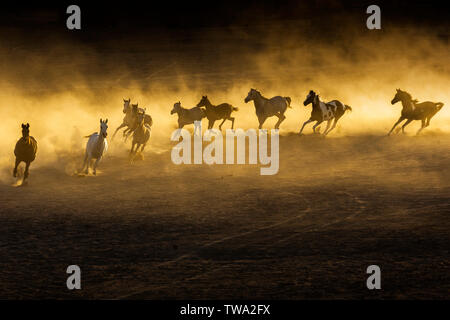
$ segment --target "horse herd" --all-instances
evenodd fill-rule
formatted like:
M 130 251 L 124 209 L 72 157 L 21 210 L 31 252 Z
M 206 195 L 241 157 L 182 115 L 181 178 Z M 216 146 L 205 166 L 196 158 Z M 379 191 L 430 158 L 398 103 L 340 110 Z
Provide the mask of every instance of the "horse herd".
M 222 120 L 219 126 L 220 131 L 225 121 L 229 120 L 233 130 L 235 118 L 231 114 L 239 109 L 226 102 L 215 106 L 211 103 L 207 96 L 202 96 L 200 102 L 194 107 L 189 109 L 182 107 L 181 102 L 176 102 L 170 113 L 178 115 L 178 128 L 182 129 L 185 125 L 194 124 L 194 133 L 201 127 L 197 126 L 203 118 L 208 118 L 208 129 L 212 129 L 216 121 Z M 131 162 L 138 152 L 142 153 L 149 139 L 153 122 L 152 117 L 146 113 L 146 109 L 139 108 L 137 104 L 131 104 L 131 99 L 123 99 L 124 105 L 123 112 L 125 116 L 122 123 L 114 132 L 113 138 L 120 129 L 126 127 L 123 133 L 125 142 L 133 134 L 130 156 Z M 389 135 L 393 132 L 397 125 L 406 120 L 401 129 L 403 133 L 406 126 L 414 120 L 420 120 L 422 124 L 417 134 L 430 125 L 431 118 L 444 106 L 442 102 L 432 102 L 428 101 L 420 103 L 407 92 L 397 89 L 394 97 L 391 101 L 392 105 L 400 101 L 402 105 L 401 115 L 388 134 Z M 337 121 L 348 111 L 352 111 L 351 107 L 337 100 L 322 102 L 316 92 L 310 90 L 303 103 L 304 106 L 312 105 L 311 117 L 304 122 L 299 133 L 301 135 L 306 125 L 312 122 L 316 122 L 313 127 L 313 133 L 319 133 L 316 129 L 322 122 L 327 121 L 326 128 L 322 135 L 326 135 L 336 127 Z M 253 100 L 260 130 L 267 118 L 275 116 L 278 120 L 275 125 L 276 130 L 280 125 L 286 118 L 285 113 L 287 108 L 291 108 L 291 97 L 276 96 L 268 99 L 255 89 L 251 89 L 244 100 L 245 104 Z M 92 168 L 95 176 L 98 164 L 107 150 L 108 146 L 107 139 L 108 120 L 100 120 L 100 131 L 85 137 L 89 140 L 86 145 L 85 157 L 81 171 L 88 175 L 91 162 L 95 160 Z M 12 176 L 16 177 L 18 165 L 22 162 L 26 164 L 23 182 L 28 178 L 30 164 L 35 160 L 37 149 L 37 142 L 30 134 L 30 124 L 22 124 L 22 137 L 17 141 L 14 152 L 16 159 Z

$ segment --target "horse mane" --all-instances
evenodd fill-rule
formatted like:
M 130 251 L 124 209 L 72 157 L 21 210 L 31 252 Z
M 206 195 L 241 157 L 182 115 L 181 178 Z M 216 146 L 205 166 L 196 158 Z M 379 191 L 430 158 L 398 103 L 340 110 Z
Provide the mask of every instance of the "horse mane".
M 261 98 L 265 100 L 269 100 L 269 99 L 263 96 L 260 91 L 259 91 L 255 89 L 253 89 Z
M 315 93 L 315 98 L 313 99 L 317 98 L 317 99 L 320 103 L 320 95 L 317 93 Z
M 212 104 L 212 103 L 207 96 L 205 96 L 201 98 L 206 100 L 204 101 L 208 104 L 210 105 L 208 106 L 216 106 Z M 205 106 L 206 108 L 206 105 Z
M 407 96 L 407 98 L 411 101 L 413 101 L 413 99 L 411 95 L 411 94 L 406 91 L 401 91 L 402 94 Z

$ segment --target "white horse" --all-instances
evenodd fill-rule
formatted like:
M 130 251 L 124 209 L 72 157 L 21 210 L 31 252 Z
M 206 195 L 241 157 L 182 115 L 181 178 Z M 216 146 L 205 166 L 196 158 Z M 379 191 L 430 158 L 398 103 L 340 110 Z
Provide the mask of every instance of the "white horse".
M 93 174 L 96 175 L 96 169 L 98 164 L 107 150 L 108 146 L 106 138 L 107 136 L 108 122 L 108 118 L 104 121 L 100 120 L 100 135 L 97 132 L 85 137 L 90 139 L 87 142 L 85 155 L 84 162 L 82 169 L 83 171 L 85 168 L 85 174 L 89 174 L 89 167 L 92 159 L 96 159 L 96 160 L 93 166 Z

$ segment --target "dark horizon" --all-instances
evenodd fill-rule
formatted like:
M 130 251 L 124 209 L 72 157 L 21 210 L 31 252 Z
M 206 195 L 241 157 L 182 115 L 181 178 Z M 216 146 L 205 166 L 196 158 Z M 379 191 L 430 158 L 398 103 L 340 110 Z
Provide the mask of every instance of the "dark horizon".
M 315 20 L 333 16 L 340 15 L 344 18 L 351 17 L 360 17 L 364 22 L 366 14 L 365 9 L 372 4 L 378 4 L 382 11 L 382 19 L 386 22 L 406 25 L 411 24 L 426 27 L 437 25 L 448 24 L 447 4 L 443 1 L 406 1 L 402 0 L 386 1 L 326 0 L 321 0 L 304 2 L 292 0 L 278 1 L 217 1 L 213 3 L 201 0 L 185 3 L 175 3 L 159 1 L 137 2 L 129 2 L 120 5 L 114 2 L 98 1 L 94 3 L 85 1 L 60 3 L 56 4 L 46 1 L 37 3 L 23 4 L 11 3 L 3 4 L 0 14 L 0 27 L 10 27 L 25 30 L 37 27 L 48 29 L 58 29 L 63 22 L 63 28 L 67 17 L 66 8 L 72 4 L 78 4 L 82 10 L 83 32 L 92 32 L 106 28 L 111 28 L 115 30 L 139 30 L 158 27 L 173 29 L 178 29 L 204 27 L 223 27 L 237 25 L 243 26 L 256 25 L 283 20 Z M 325 19 L 322 27 L 327 28 Z

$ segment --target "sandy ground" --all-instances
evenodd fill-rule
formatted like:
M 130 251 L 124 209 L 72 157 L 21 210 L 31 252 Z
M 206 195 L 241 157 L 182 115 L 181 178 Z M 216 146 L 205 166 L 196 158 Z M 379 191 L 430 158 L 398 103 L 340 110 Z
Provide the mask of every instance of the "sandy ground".
M 201 299 L 296 299 L 373 298 L 402 299 L 418 298 L 435 299 L 450 298 L 449 223 L 450 206 L 449 135 L 428 133 L 421 136 L 364 136 L 328 137 L 287 135 L 280 138 L 280 172 L 274 176 L 259 176 L 259 165 L 241 166 L 173 165 L 170 159 L 169 142 L 165 152 L 155 152 L 149 148 L 143 161 L 129 164 L 125 153 L 104 158 L 98 176 L 72 177 L 71 172 L 82 160 L 82 154 L 65 154 L 56 162 L 44 167 L 31 168 L 29 183 L 27 187 L 12 187 L 13 182 L 0 184 L 0 298 Z M 72 264 L 79 265 L 82 271 L 82 290 L 70 291 L 66 289 L 66 267 Z M 372 264 L 380 265 L 382 272 L 382 290 L 371 291 L 366 288 L 366 267 Z

